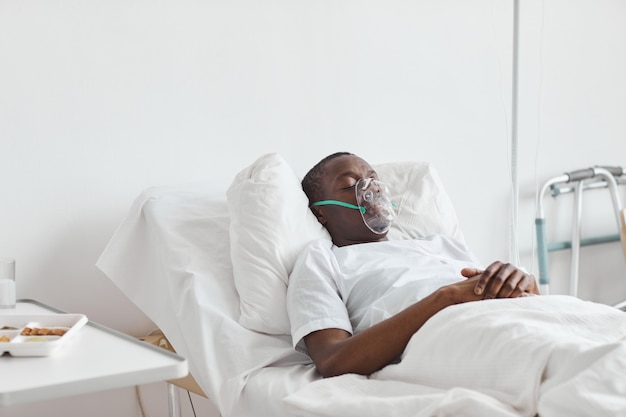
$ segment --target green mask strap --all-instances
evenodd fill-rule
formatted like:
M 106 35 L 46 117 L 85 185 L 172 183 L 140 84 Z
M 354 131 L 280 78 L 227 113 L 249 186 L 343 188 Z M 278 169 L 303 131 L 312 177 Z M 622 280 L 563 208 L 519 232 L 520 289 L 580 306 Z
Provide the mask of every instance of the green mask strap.
M 352 204 L 340 201 L 334 200 L 324 200 L 313 203 L 312 202 L 312 206 L 334 205 L 336 205 L 348 208 L 355 209 L 359 210 L 361 213 L 365 213 L 366 211 L 365 207 L 360 207 Z

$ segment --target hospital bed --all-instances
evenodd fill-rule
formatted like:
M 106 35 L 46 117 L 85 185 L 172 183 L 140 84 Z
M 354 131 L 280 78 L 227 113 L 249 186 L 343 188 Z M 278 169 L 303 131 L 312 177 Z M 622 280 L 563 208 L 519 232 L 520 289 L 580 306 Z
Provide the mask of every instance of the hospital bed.
M 297 176 L 279 154 L 269 154 L 261 157 L 239 173 L 228 190 L 212 189 L 211 183 L 156 187 L 145 190 L 136 200 L 96 264 L 165 334 L 177 352 L 188 359 L 191 374 L 223 416 L 303 416 L 426 415 L 436 409 L 443 415 L 458 415 L 460 406 L 465 416 L 516 416 L 497 397 L 464 389 L 445 389 L 434 384 L 410 384 L 398 377 L 382 374 L 380 378 L 351 375 L 322 379 L 308 357 L 292 348 L 284 302 L 288 275 L 300 250 L 314 239 L 330 239 L 309 210 Z M 441 233 L 463 240 L 454 209 L 434 169 L 427 163 L 406 162 L 376 165 L 375 169 L 389 186 L 398 210 L 398 219 L 388 236 L 393 239 L 420 237 Z M 613 317 L 602 321 L 599 327 L 609 325 L 626 333 L 626 323 L 616 327 Z M 536 361 L 530 364 L 518 360 L 520 369 L 526 374 Z M 451 346 L 434 349 L 448 349 L 460 345 L 451 340 Z M 510 377 L 520 384 L 514 371 Z M 431 337 L 425 329 L 424 337 Z

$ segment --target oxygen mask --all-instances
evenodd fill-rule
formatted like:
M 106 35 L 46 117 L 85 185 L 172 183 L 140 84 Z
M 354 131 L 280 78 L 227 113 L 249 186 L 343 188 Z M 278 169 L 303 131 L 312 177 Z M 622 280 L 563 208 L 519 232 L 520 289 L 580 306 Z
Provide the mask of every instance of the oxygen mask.
M 391 200 L 387 186 L 380 181 L 370 178 L 367 178 L 358 180 L 355 187 L 356 199 L 358 207 L 364 222 L 371 231 L 377 234 L 384 234 L 389 230 L 396 216 L 394 208 L 396 207 Z
M 359 179 L 355 185 L 355 190 L 357 205 L 337 200 L 325 200 L 312 203 L 312 206 L 335 205 L 353 209 L 358 209 L 366 226 L 373 232 L 377 234 L 385 234 L 390 228 L 392 223 L 395 219 L 396 215 L 394 210 L 395 204 L 391 201 L 388 189 L 384 183 L 372 178 L 367 178 L 363 179 Z

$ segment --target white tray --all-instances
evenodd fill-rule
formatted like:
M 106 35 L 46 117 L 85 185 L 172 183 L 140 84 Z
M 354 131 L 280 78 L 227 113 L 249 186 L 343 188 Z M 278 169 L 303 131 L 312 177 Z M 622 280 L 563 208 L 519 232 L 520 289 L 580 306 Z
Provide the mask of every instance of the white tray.
M 86 316 L 82 314 L 48 314 L 44 315 L 0 315 L 0 339 L 9 339 L 9 341 L 0 342 L 0 355 L 7 352 L 13 356 L 47 356 L 51 354 L 61 347 L 69 339 L 88 321 Z M 28 335 L 22 334 L 26 328 L 39 329 L 60 330 L 65 332 L 61 335 Z

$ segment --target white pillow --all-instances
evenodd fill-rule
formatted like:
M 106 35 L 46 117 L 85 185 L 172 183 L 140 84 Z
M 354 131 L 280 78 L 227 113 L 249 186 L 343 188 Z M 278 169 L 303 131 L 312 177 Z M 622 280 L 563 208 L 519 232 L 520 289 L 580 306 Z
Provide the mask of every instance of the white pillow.
M 235 286 L 240 296 L 241 315 L 239 321 L 243 326 L 256 331 L 273 334 L 289 334 L 289 325 L 285 303 L 288 278 L 297 257 L 306 245 L 314 239 L 330 236 L 308 208 L 308 200 L 301 187 L 299 179 L 280 155 L 267 153 L 237 175 L 227 192 L 228 207 L 231 219 L 230 230 L 231 255 Z
M 288 277 L 299 254 L 306 245 L 317 238 L 331 238 L 308 208 L 308 200 L 301 188 L 300 180 L 280 155 L 267 153 L 237 175 L 227 192 L 227 198 L 231 221 L 230 226 L 230 241 L 235 285 L 240 297 L 240 324 L 252 330 L 272 334 L 289 334 L 290 329 L 285 304 Z M 433 168 L 427 163 L 403 162 L 373 165 L 379 176 L 389 187 L 398 211 L 398 218 L 389 233 L 389 239 L 404 239 L 428 236 L 437 233 L 449 235 L 463 241 L 454 209 Z
M 388 234 L 388 239 L 407 239 L 424 237 L 436 234 L 442 234 L 453 237 L 464 244 L 464 239 L 458 223 L 454 207 L 435 170 L 428 162 L 395 162 L 376 165 L 373 166 L 382 182 L 387 184 L 390 190 L 392 201 L 397 205 L 397 220 L 392 226 Z

